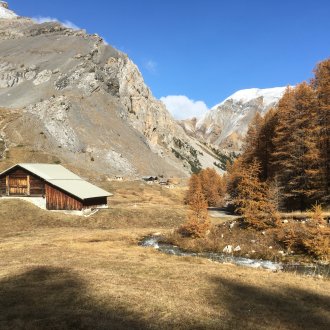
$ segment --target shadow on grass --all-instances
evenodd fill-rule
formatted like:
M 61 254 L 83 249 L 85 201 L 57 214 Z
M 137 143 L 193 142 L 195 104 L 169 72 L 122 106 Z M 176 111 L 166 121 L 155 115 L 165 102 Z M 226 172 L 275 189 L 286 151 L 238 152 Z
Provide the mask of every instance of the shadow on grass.
M 163 329 L 180 328 L 191 329 L 293 329 L 330 329 L 330 303 L 329 296 L 314 294 L 307 290 L 284 286 L 265 288 L 244 283 L 239 280 L 235 282 L 221 277 L 211 278 L 216 283 L 216 287 L 207 300 L 214 310 L 225 310 L 225 315 L 219 320 L 200 320 L 184 324 L 172 324 L 154 320 L 150 323 L 128 307 L 120 304 L 108 295 L 106 301 L 96 300 L 88 294 L 88 289 L 83 280 L 77 275 L 68 269 L 47 267 L 37 267 L 19 275 L 0 281 L 0 329 L 64 329 Z M 180 322 L 185 322 L 183 317 Z
M 212 303 L 224 306 L 227 310 L 228 314 L 223 325 L 223 329 L 311 329 L 315 330 L 320 329 L 330 329 L 330 294 L 325 292 L 325 296 L 312 293 L 307 290 L 283 286 L 266 289 L 262 288 L 256 284 L 255 286 L 233 281 L 220 277 L 214 279 L 218 287 L 216 294 L 217 300 Z
M 139 320 L 138 316 L 134 315 L 123 307 L 116 305 L 115 301 L 107 301 L 106 307 L 89 297 L 84 282 L 78 278 L 71 272 L 66 269 L 59 268 L 39 267 L 17 276 L 4 280 L 0 282 L 0 329 L 4 330 L 7 329 L 144 329 L 149 327 L 144 322 Z

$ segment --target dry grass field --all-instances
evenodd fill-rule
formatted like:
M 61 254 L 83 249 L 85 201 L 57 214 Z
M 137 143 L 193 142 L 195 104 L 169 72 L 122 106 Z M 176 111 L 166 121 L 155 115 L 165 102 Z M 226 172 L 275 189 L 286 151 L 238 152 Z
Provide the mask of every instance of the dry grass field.
M 166 232 L 182 223 L 186 209 L 182 206 L 183 188 L 168 189 L 158 186 L 150 186 L 140 182 L 105 182 L 104 187 L 115 193 L 110 210 L 103 210 L 87 218 L 40 210 L 26 202 L 10 200 L 0 200 L 0 329 L 201 329 L 330 329 L 330 282 L 324 279 L 304 277 L 293 274 L 271 272 L 216 263 L 203 259 L 164 255 L 150 248 L 138 247 L 137 242 L 145 235 L 155 232 Z

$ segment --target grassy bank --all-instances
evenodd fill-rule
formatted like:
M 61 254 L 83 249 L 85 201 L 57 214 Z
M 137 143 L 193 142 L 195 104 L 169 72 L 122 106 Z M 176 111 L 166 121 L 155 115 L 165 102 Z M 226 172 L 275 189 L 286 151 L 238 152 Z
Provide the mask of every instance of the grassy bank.
M 177 230 L 169 233 L 162 238 L 162 242 L 178 246 L 184 250 L 195 252 L 211 252 L 222 253 L 226 247 L 231 246 L 233 251 L 230 254 L 249 258 L 269 260 L 277 262 L 290 263 L 329 263 L 330 257 L 330 248 L 327 240 L 318 245 L 323 247 L 322 254 L 316 255 L 293 244 L 289 246 L 283 242 L 284 235 L 296 237 L 303 234 L 308 228 L 304 223 L 300 223 L 293 220 L 284 224 L 278 228 L 271 228 L 263 231 L 259 231 L 252 228 L 246 228 L 241 220 L 230 221 L 218 219 L 212 221 L 213 225 L 205 237 L 197 238 L 186 237 L 181 235 Z M 325 238 L 329 236 L 329 230 L 323 229 Z M 294 227 L 296 234 L 291 233 Z M 234 251 L 235 247 L 238 250 Z

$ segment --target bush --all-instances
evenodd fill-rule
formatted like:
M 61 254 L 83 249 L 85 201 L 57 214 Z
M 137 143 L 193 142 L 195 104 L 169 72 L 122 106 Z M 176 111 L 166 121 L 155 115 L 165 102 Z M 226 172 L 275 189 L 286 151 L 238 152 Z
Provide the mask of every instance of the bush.
M 200 221 L 195 218 L 196 217 L 190 217 L 178 230 L 178 232 L 181 236 L 195 238 L 201 238 L 205 237 L 211 226 L 210 221 L 208 220 L 204 221 Z
M 330 229 L 327 227 L 318 225 L 312 217 L 307 223 L 302 223 L 291 221 L 278 232 L 277 237 L 278 241 L 284 245 L 287 249 L 295 251 L 297 253 L 305 253 L 319 259 L 329 260 L 330 254 Z
M 320 204 L 315 203 L 310 211 L 312 212 L 311 220 L 316 224 L 323 224 L 325 220 L 324 220 L 322 207 L 321 206 Z

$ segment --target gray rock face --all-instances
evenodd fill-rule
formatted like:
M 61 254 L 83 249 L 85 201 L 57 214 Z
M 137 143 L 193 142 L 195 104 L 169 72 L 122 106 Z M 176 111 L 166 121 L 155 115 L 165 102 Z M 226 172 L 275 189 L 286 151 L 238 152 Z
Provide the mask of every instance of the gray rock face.
M 6 148 L 4 139 L 2 138 L 4 137 L 0 137 L 0 159 L 2 159 L 5 155 Z
M 56 142 L 58 146 L 65 148 L 70 151 L 75 152 L 79 151 L 81 147 L 78 137 L 74 130 L 71 126 L 69 119 L 69 113 L 71 106 L 71 104 L 68 98 L 64 96 L 59 96 L 57 97 L 53 97 L 48 100 L 42 101 L 32 105 L 27 106 L 25 109 L 26 112 L 35 116 L 37 120 L 41 121 L 45 129 L 48 133 Z
M 99 36 L 66 28 L 55 22 L 37 24 L 30 19 L 19 17 L 15 19 L 0 19 L 0 107 L 8 109 L 19 110 L 20 114 L 4 128 L 0 128 L 7 140 L 9 148 L 19 144 L 29 145 L 34 150 L 48 150 L 68 162 L 84 168 L 89 167 L 102 173 L 135 176 L 142 174 L 186 175 L 195 167 L 213 166 L 214 156 L 203 149 L 195 139 L 188 137 L 182 128 L 175 122 L 162 103 L 154 98 L 136 65 L 124 54 L 105 44 Z

